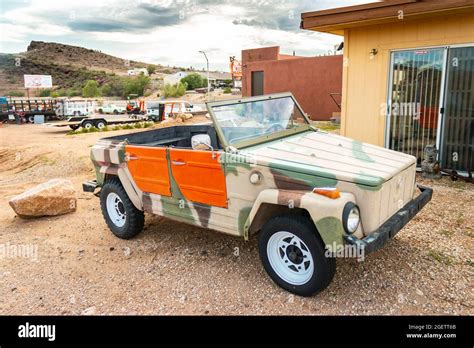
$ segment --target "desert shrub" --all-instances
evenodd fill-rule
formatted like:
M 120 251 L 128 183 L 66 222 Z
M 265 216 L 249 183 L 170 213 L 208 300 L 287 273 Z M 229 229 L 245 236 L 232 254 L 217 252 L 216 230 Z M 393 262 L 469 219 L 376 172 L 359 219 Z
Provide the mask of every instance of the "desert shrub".
M 57 90 L 53 93 L 55 93 L 59 96 L 57 97 L 64 97 L 68 96 L 68 90 L 63 88 Z
M 166 84 L 164 90 L 164 94 L 166 98 L 180 97 L 184 95 L 186 91 L 186 85 L 181 82 L 178 83 L 173 85 L 169 84 Z
M 225 87 L 223 91 L 224 94 L 230 94 L 232 92 L 230 87 Z
M 51 95 L 51 89 L 41 89 L 39 93 L 39 97 L 50 97 Z
M 21 91 L 10 91 L 8 94 L 9 96 L 14 97 L 24 97 L 25 95 L 25 93 Z
M 81 96 L 82 94 L 80 90 L 76 89 L 69 89 L 67 93 L 67 96 L 70 97 Z

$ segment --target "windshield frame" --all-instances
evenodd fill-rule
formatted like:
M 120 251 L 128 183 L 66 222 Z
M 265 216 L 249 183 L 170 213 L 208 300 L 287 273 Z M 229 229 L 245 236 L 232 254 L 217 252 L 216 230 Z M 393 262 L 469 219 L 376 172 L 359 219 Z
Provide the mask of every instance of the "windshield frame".
M 294 97 L 291 92 L 270 94 L 260 96 L 239 98 L 240 99 L 230 99 L 222 101 L 206 102 L 206 105 L 210 115 L 219 138 L 225 149 L 229 146 L 231 146 L 237 149 L 242 149 L 251 146 L 282 138 L 314 129 L 309 118 L 308 117 Z M 270 100 L 283 98 L 290 97 L 298 109 L 305 120 L 307 124 L 300 127 L 281 131 L 266 135 L 261 135 L 251 139 L 246 140 L 233 144 L 228 144 L 227 140 L 224 135 L 213 109 L 215 107 L 234 105 L 251 102 Z

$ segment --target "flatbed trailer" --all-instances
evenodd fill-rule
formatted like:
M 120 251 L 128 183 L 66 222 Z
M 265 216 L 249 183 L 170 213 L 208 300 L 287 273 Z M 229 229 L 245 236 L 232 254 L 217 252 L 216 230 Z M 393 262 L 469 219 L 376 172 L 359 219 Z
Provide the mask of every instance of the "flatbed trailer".
M 146 119 L 137 117 L 119 118 L 109 118 L 98 116 L 76 116 L 70 117 L 67 121 L 51 123 L 46 124 L 50 126 L 61 127 L 69 127 L 73 130 L 76 130 L 82 127 L 88 129 L 94 127 L 101 129 L 109 125 L 113 125 L 131 123 L 143 122 Z

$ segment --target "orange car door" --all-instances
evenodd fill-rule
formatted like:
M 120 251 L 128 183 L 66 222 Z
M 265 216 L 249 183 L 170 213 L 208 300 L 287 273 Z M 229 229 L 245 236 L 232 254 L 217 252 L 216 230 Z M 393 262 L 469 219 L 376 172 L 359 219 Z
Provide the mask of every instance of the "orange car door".
M 166 153 L 167 149 L 164 147 L 151 147 L 127 145 L 125 148 L 128 161 L 128 168 L 136 184 L 142 191 L 167 196 L 171 196 L 170 183 Z
M 181 192 L 186 199 L 193 202 L 206 204 L 212 206 L 223 207 L 227 207 L 227 196 L 224 170 L 218 160 L 219 156 L 218 152 L 170 148 L 170 158 L 172 174 Z

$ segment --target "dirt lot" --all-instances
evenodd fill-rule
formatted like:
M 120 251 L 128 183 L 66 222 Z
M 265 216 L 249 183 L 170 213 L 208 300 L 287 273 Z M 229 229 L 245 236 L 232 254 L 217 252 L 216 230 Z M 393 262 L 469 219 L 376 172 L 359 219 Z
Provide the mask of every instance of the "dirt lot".
M 335 280 L 326 291 L 312 298 L 300 298 L 286 293 L 271 282 L 260 264 L 255 237 L 249 242 L 157 217 L 146 216 L 146 231 L 133 241 L 123 241 L 116 238 L 108 230 L 101 215 L 98 198 L 81 192 L 81 182 L 94 176 L 89 157 L 89 147 L 104 134 L 97 133 L 66 136 L 67 130 L 35 125 L 7 125 L 0 128 L 0 246 L 15 246 L 26 245 L 37 249 L 37 257 L 24 258 L 10 254 L 0 258 L 0 314 L 196 314 L 200 315 L 273 314 L 474 314 L 472 285 L 469 281 L 473 271 L 474 188 L 472 184 L 454 183 L 447 179 L 435 182 L 420 180 L 435 189 L 433 201 L 384 249 L 369 256 L 362 262 L 352 259 L 338 259 Z M 26 220 L 17 217 L 8 205 L 8 199 L 34 185 L 56 177 L 71 178 L 78 192 L 78 211 L 64 216 Z

